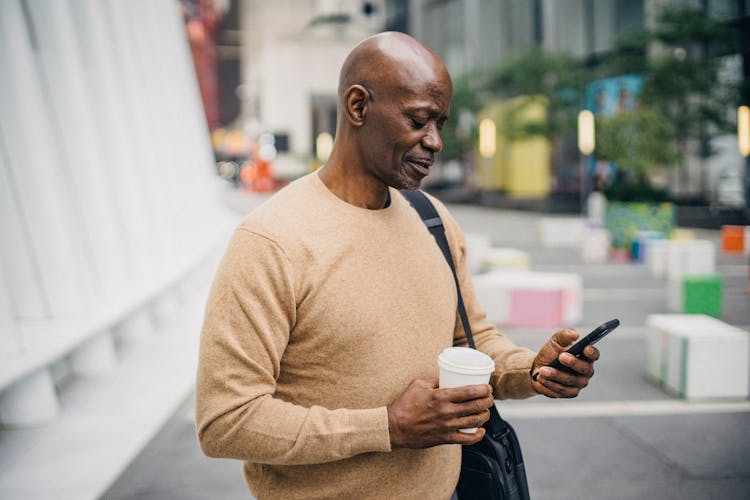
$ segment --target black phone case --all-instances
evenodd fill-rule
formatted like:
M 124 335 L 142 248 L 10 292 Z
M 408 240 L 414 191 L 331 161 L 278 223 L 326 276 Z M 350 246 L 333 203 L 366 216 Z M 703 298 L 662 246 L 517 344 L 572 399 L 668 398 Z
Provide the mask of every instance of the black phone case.
M 564 352 L 570 353 L 577 358 L 582 358 L 584 348 L 588 345 L 596 342 L 618 327 L 620 323 L 618 319 L 613 319 L 597 327 L 585 337 L 577 342 Z M 559 359 L 557 358 L 547 365 L 548 366 L 559 370 L 571 372 L 570 369 L 560 363 Z

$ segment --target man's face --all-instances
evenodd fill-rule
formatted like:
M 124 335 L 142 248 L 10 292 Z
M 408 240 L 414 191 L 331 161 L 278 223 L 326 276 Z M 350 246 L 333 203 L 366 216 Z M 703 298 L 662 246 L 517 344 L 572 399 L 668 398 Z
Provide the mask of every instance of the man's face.
M 436 74 L 430 73 L 424 78 L 401 78 L 398 85 L 379 95 L 375 94 L 371 103 L 371 109 L 365 127 L 361 153 L 367 160 L 367 167 L 374 176 L 386 185 L 399 189 L 417 189 L 433 164 L 435 155 L 442 149 L 441 131 L 449 113 L 452 85 L 446 72 Z

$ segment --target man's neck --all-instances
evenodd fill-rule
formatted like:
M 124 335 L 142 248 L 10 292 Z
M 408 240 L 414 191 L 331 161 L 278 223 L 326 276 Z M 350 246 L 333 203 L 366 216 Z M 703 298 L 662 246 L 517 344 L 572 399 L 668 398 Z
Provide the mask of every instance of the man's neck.
M 351 205 L 372 210 L 386 208 L 389 196 L 388 187 L 375 179 L 361 173 L 356 169 L 347 169 L 340 164 L 329 160 L 317 173 L 320 179 L 333 194 Z

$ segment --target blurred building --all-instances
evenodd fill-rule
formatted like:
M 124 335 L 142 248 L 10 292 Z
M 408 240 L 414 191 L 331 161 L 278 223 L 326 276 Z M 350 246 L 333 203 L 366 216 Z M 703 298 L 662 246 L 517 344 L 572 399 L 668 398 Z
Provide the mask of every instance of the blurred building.
M 211 130 L 234 121 L 239 114 L 239 99 L 237 95 L 237 89 L 240 83 L 240 54 L 239 5 L 237 0 L 180 0 L 199 87 L 208 126 Z
M 339 68 L 349 50 L 364 37 L 383 30 L 405 30 L 440 54 L 455 79 L 471 71 L 497 68 L 533 45 L 574 56 L 594 67 L 608 57 L 616 37 L 632 28 L 652 26 L 661 5 L 688 5 L 702 8 L 711 16 L 748 32 L 748 8 L 745 0 L 295 0 L 182 0 L 209 127 L 218 131 L 228 148 L 243 152 L 229 157 L 253 156 L 262 142 L 278 153 L 272 165 L 277 177 L 293 178 L 325 160 L 336 129 L 336 86 Z M 571 134 L 555 145 L 538 143 L 545 152 L 525 144 L 514 149 L 512 162 L 496 160 L 491 168 L 479 165 L 478 174 L 470 178 L 489 190 L 505 191 L 517 197 L 554 197 L 556 202 L 576 211 L 593 166 L 584 167 Z M 674 195 L 706 199 L 737 203 L 744 174 L 743 161 L 734 145 L 736 138 L 732 134 L 712 140 L 715 154 L 706 158 L 696 154 L 688 157 L 679 178 L 668 179 Z M 750 65 L 748 53 L 725 56 L 724 77 L 747 80 Z M 443 173 L 463 174 L 454 164 L 439 166 L 430 180 L 440 179 Z M 606 88 L 618 82 L 588 82 Z M 524 171 L 533 157 L 534 172 Z M 506 185 L 506 179 L 517 179 L 515 185 Z
M 452 74 L 457 76 L 473 69 L 494 67 L 520 51 L 534 45 L 541 45 L 552 51 L 566 52 L 581 57 L 609 50 L 614 36 L 629 28 L 642 25 L 645 21 L 644 0 L 451 0 L 445 1 L 411 0 L 410 29 L 413 35 L 431 47 L 442 57 Z
M 321 137 L 331 137 L 335 134 L 337 81 L 340 67 L 351 48 L 363 38 L 383 28 L 385 3 L 381 1 L 339 0 L 279 0 L 272 2 L 252 0 L 239 0 L 241 40 L 241 83 L 237 91 L 241 104 L 241 112 L 236 125 L 253 137 L 265 131 L 274 135 L 276 151 L 280 154 L 273 167 L 282 171 L 286 166 L 308 168 L 313 160 L 325 160 L 326 151 L 317 151 L 328 142 L 317 140 Z
M 552 51 L 569 53 L 593 64 L 606 57 L 616 36 L 631 28 L 652 25 L 659 7 L 667 5 L 686 5 L 701 8 L 709 15 L 741 29 L 747 36 L 750 5 L 743 0 L 434 0 L 410 0 L 407 15 L 409 32 L 435 50 L 443 59 L 454 78 L 471 71 L 494 68 L 531 46 L 540 46 Z M 686 182 L 670 182 L 677 195 L 715 197 L 717 189 L 731 180 L 744 176 L 744 163 L 736 148 L 736 135 L 727 135 L 713 141 L 717 154 L 705 159 L 695 156 L 688 158 Z M 538 175 L 538 183 L 548 182 L 551 194 L 576 194 L 581 188 L 579 157 L 574 145 L 563 146 L 557 153 L 557 169 L 547 177 Z M 748 80 L 750 72 L 750 55 L 746 53 L 726 56 L 724 77 Z M 727 109 L 727 113 L 734 113 L 736 109 Z

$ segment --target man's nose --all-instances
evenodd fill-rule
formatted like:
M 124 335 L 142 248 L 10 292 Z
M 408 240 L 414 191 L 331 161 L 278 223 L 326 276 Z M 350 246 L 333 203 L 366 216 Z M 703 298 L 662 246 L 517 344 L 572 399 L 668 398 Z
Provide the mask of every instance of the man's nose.
M 422 139 L 422 143 L 424 147 L 436 153 L 440 152 L 442 149 L 442 142 L 438 128 L 434 124 L 430 124 L 426 133 Z

